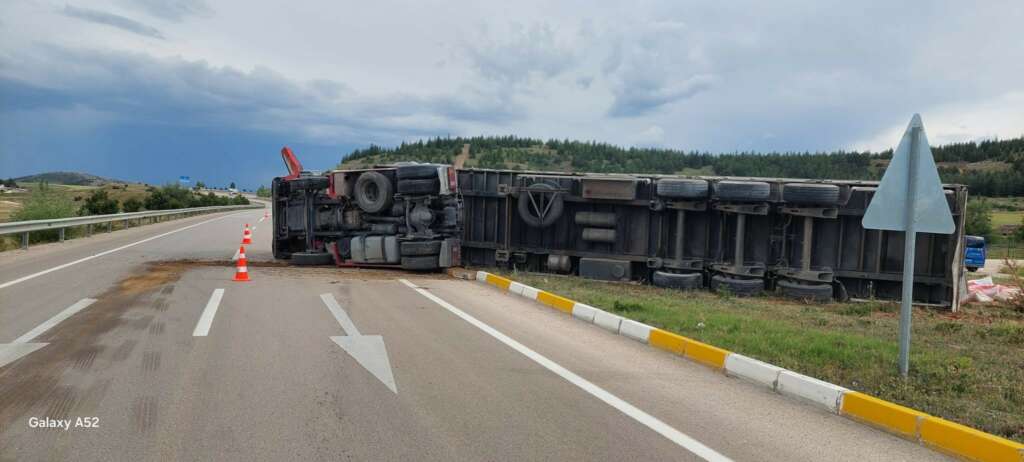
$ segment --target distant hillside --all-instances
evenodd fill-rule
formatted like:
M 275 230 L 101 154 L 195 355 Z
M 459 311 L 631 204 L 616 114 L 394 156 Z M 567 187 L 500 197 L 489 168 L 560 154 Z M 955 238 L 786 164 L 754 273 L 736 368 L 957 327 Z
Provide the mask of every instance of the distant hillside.
M 374 146 L 354 151 L 342 159 L 340 168 L 350 168 L 401 161 L 452 163 L 464 144 L 470 144 L 470 154 L 465 167 L 573 172 L 682 174 L 689 175 L 756 176 L 819 179 L 851 179 L 878 180 L 892 155 L 892 150 L 880 152 L 846 152 L 760 153 L 750 152 L 716 153 L 648 148 L 624 148 L 604 143 L 563 140 L 544 140 L 507 136 L 503 137 L 440 138 L 403 144 L 393 148 Z M 950 144 L 931 148 L 944 182 L 967 184 L 972 195 L 997 196 L 1024 196 L 1024 137 L 1014 139 Z
M 15 178 L 15 181 L 19 183 L 36 183 L 41 181 L 45 181 L 52 184 L 60 184 L 84 186 L 98 186 L 110 183 L 128 183 L 123 181 L 106 178 L 90 174 L 77 172 L 48 172 L 39 174 Z

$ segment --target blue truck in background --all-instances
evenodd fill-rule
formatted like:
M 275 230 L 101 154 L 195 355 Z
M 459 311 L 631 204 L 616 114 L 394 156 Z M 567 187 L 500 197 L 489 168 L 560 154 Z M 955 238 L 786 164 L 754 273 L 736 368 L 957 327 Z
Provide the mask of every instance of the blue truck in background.
M 968 271 L 975 272 L 980 268 L 985 267 L 986 253 L 986 242 L 984 237 L 967 235 L 965 238 L 965 255 L 964 264 Z

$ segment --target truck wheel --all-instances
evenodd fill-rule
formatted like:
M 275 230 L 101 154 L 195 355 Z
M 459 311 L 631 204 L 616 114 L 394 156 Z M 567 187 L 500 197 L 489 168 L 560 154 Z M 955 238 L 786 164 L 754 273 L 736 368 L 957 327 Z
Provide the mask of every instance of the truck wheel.
M 387 177 L 378 172 L 371 171 L 362 173 L 357 179 L 354 186 L 354 193 L 356 201 L 360 208 L 368 213 L 377 213 L 390 208 L 393 197 L 393 188 L 391 183 Z
M 971 267 L 969 266 L 965 268 L 970 272 L 976 272 L 978 271 L 978 267 Z
M 829 284 L 806 284 L 785 280 L 779 280 L 776 285 L 780 293 L 784 296 L 810 302 L 815 302 L 828 303 L 832 301 L 833 295 L 833 287 Z
M 770 195 L 770 184 L 763 182 L 727 181 L 721 181 L 715 184 L 715 192 L 718 198 L 722 200 L 737 201 L 764 201 L 768 199 Z
M 430 164 L 420 164 L 418 165 L 411 165 L 399 166 L 397 169 L 397 177 L 399 180 L 408 179 L 421 179 L 438 178 L 438 165 Z
M 332 254 L 325 252 L 297 252 L 291 254 L 291 261 L 294 265 L 301 266 L 313 266 L 328 265 L 334 263 L 334 258 Z
M 409 179 L 399 180 L 397 190 L 400 194 L 420 195 L 427 194 L 435 194 L 439 192 L 440 182 L 438 178 L 431 178 L 429 179 Z
M 532 227 L 546 227 L 551 225 L 562 215 L 564 206 L 563 197 L 554 185 L 547 183 L 535 183 L 521 190 L 518 199 L 517 207 L 520 218 L 528 225 Z
M 681 179 L 662 179 L 657 182 L 656 187 L 657 195 L 664 197 L 675 198 L 689 198 L 694 199 L 707 197 L 708 189 L 708 185 L 706 180 Z
M 698 272 L 686 273 L 672 273 L 657 271 L 652 275 L 652 284 L 658 287 L 671 288 L 685 290 L 700 289 L 703 285 L 703 274 Z
M 437 255 L 433 255 L 429 256 L 418 256 L 402 257 L 401 262 L 401 268 L 408 270 L 414 270 L 418 271 L 433 270 L 439 268 L 439 261 Z
M 400 254 L 403 256 L 413 256 L 438 255 L 441 247 L 441 241 L 405 241 L 400 244 Z
M 726 290 L 734 295 L 741 296 L 751 296 L 759 294 L 763 290 L 764 284 L 763 280 L 759 279 L 744 279 L 731 277 L 720 275 L 714 275 L 711 280 L 711 290 L 718 291 Z
M 833 205 L 839 203 L 839 187 L 835 185 L 823 184 L 788 183 L 783 186 L 783 199 L 787 202 L 802 204 L 812 204 Z
M 312 177 L 304 177 L 289 181 L 287 182 L 292 190 L 320 190 L 328 188 L 329 184 L 328 178 L 320 176 L 316 176 Z

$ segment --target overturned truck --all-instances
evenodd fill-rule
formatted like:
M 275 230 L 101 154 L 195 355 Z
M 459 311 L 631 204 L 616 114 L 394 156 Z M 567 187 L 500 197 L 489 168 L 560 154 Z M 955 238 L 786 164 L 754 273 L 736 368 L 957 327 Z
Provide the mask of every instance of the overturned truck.
M 336 170 L 318 174 L 305 172 L 289 149 L 281 150 L 290 174 L 273 180 L 274 256 L 301 264 L 334 264 L 344 266 L 388 266 L 414 270 L 429 270 L 460 265 L 509 267 L 607 280 L 637 280 L 668 288 L 725 290 L 737 295 L 752 295 L 769 291 L 796 298 L 821 301 L 855 299 L 897 300 L 901 295 L 903 233 L 863 229 L 860 222 L 878 182 L 693 176 L 581 174 L 479 169 L 456 169 L 447 165 L 405 163 L 353 170 Z M 963 276 L 963 224 L 968 190 L 962 185 L 943 186 L 956 226 L 953 235 L 920 234 L 917 241 L 914 288 L 915 302 L 957 308 Z

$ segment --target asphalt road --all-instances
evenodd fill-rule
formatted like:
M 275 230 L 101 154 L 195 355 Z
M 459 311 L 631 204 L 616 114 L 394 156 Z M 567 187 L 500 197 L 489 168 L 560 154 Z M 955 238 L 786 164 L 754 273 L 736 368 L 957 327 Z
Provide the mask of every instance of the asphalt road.
M 268 222 L 257 223 L 263 211 L 189 218 L 0 255 L 0 343 L 47 343 L 0 368 L 0 460 L 817 460 L 934 460 L 942 457 L 917 445 L 723 375 L 489 287 L 436 274 L 422 275 L 388 271 L 275 266 L 269 256 Z M 256 224 L 253 245 L 247 247 L 252 282 L 232 282 L 233 268 L 225 264 L 234 254 L 245 222 Z M 47 419 L 72 421 L 69 429 L 33 428 L 33 421 Z M 53 271 L 49 269 L 154 237 L 159 237 Z M 60 321 L 39 333 L 55 317 Z

